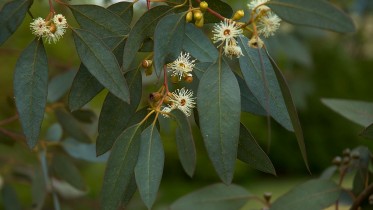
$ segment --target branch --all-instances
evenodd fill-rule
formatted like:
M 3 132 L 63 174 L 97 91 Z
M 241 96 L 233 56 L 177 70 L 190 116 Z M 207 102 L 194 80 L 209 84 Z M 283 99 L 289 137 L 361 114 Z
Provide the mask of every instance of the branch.
M 373 193 L 373 183 L 371 184 L 366 188 L 365 189 L 364 191 L 359 194 L 359 195 L 355 200 L 352 206 L 351 206 L 350 210 L 358 210 L 360 205 L 361 205 L 361 203 Z

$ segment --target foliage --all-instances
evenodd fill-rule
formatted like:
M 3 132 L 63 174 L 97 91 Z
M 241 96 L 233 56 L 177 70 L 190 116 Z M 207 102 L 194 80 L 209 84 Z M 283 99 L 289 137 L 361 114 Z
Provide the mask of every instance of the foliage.
M 180 162 L 187 175 L 193 176 L 196 166 L 196 151 L 191 124 L 197 124 L 210 160 L 217 174 L 224 184 L 216 184 L 185 196 L 171 205 L 170 209 L 190 209 L 196 206 L 201 209 L 238 209 L 251 199 L 258 199 L 239 186 L 232 184 L 237 158 L 257 169 L 270 174 L 276 174 L 274 166 L 248 129 L 241 123 L 241 113 L 246 112 L 267 117 L 268 122 L 272 118 L 286 129 L 295 133 L 305 165 L 309 169 L 304 139 L 297 112 L 284 75 L 270 55 L 262 39 L 275 35 L 282 19 L 293 24 L 312 26 L 343 33 L 355 31 L 354 25 L 348 16 L 328 2 L 320 0 L 310 2 L 297 0 L 250 1 L 248 22 L 238 22 L 243 16 L 243 9 L 234 13 L 230 5 L 220 0 L 208 1 L 169 1 L 165 4 L 152 7 L 147 0 L 148 9 L 137 21 L 133 21 L 133 3 L 119 2 L 106 8 L 95 5 L 75 5 L 59 0 L 49 1 L 50 7 L 45 19 L 34 19 L 30 26 L 32 33 L 36 36 L 20 55 L 14 73 L 14 96 L 18 114 L 9 121 L 20 120 L 24 136 L 17 136 L 7 133 L 11 138 L 20 140 L 39 155 L 40 167 L 36 168 L 33 180 L 34 205 L 41 210 L 49 187 L 55 209 L 60 209 L 57 183 L 62 180 L 83 195 L 87 189 L 78 169 L 70 158 L 96 162 L 107 161 L 100 202 L 101 209 L 116 209 L 127 204 L 137 189 L 146 207 L 151 209 L 156 199 L 163 173 L 165 157 L 161 133 L 163 128 L 158 121 L 167 120 L 176 123 L 176 141 Z M 340 200 L 342 188 L 331 181 L 320 179 L 306 182 L 271 204 L 269 197 L 259 201 L 272 209 L 299 209 L 305 205 L 310 209 L 325 208 Z M 44 43 L 58 42 L 67 30 L 71 32 L 75 48 L 81 62 L 78 72 L 72 70 L 53 77 L 48 84 L 49 71 L 47 54 Z M 33 18 L 30 9 L 34 2 L 29 0 L 13 0 L 3 6 L 0 15 L 1 31 L 0 44 L 4 43 L 17 29 L 27 13 Z M 365 163 L 348 162 L 349 165 L 339 165 L 342 177 L 353 167 L 358 170 L 356 181 L 357 187 L 352 190 L 358 198 L 366 199 L 364 193 L 371 188 L 361 185 L 369 175 L 370 151 L 360 147 L 358 160 Z M 98 134 L 95 142 L 85 127 L 94 121 L 95 113 L 84 106 L 104 89 L 108 91 L 98 121 Z M 55 11 L 54 4 L 69 8 L 80 28 L 69 25 L 65 17 Z M 2 189 L 5 204 L 18 203 L 14 191 L 6 184 Z M 149 91 L 143 79 L 155 77 L 152 89 L 157 91 Z M 372 130 L 369 125 L 361 135 L 371 137 Z M 63 99 L 69 89 L 68 103 Z M 354 205 L 360 205 L 362 201 L 356 200 Z M 193 91 L 184 89 L 192 86 Z M 195 118 L 188 118 L 193 112 Z M 212 39 L 209 31 L 212 27 Z

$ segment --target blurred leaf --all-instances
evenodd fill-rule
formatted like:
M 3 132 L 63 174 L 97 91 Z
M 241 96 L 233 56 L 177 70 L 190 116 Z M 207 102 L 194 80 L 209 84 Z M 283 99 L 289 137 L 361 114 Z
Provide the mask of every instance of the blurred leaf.
M 164 151 L 162 143 L 160 134 L 153 124 L 148 127 L 142 132 L 141 137 L 141 143 L 139 155 L 137 163 L 135 168 L 135 172 L 136 182 L 142 199 L 148 209 L 151 209 L 156 199 L 158 191 L 161 181 L 163 172 L 164 162 Z
M 219 58 L 217 62 L 210 66 L 201 78 L 197 96 L 197 99 L 200 127 L 207 151 L 216 171 L 223 182 L 227 184 L 231 183 L 233 177 L 236 158 L 237 158 L 237 151 L 239 132 L 241 107 L 240 106 L 240 89 L 237 81 L 229 66 Z
M 177 109 L 176 109 L 171 112 L 171 117 L 175 120 L 177 124 L 176 133 L 176 141 L 179 158 L 185 172 L 191 177 L 193 176 L 195 170 L 196 164 L 196 151 L 192 133 L 192 130 L 187 117 L 183 112 Z
M 141 124 L 136 124 L 126 129 L 117 139 L 114 145 L 108 161 L 105 173 L 101 195 L 101 209 L 106 210 L 117 210 L 117 209 L 125 195 L 126 188 L 130 184 L 135 166 L 137 161 L 140 148 L 141 132 Z
M 331 4 L 324 0 L 301 1 L 297 0 L 271 0 L 266 3 L 273 11 L 283 19 L 288 22 L 293 24 L 297 24 L 321 28 L 344 33 L 351 32 L 355 32 L 355 27 L 353 22 L 351 18 L 342 11 Z
M 21 54 L 17 62 L 14 75 L 14 95 L 17 108 L 23 131 L 26 137 L 27 143 L 30 148 L 32 148 L 37 144 L 41 126 L 44 116 L 44 112 L 46 104 L 47 98 L 48 70 L 48 62 L 45 50 L 42 41 L 35 39 Z
M 53 178 L 52 179 L 52 185 L 55 192 L 63 198 L 66 199 L 76 199 L 81 197 L 85 195 L 88 192 L 80 190 L 76 188 L 67 182 L 66 181 Z
M 365 127 L 370 125 L 373 121 L 373 103 L 366 102 L 362 101 L 347 100 L 339 99 L 322 99 L 321 101 L 328 107 L 339 114 L 348 119 L 356 123 Z
M 21 204 L 15 191 L 11 185 L 7 184 L 5 184 L 1 189 L 1 194 L 4 207 L 5 210 L 20 210 L 22 209 Z
M 172 210 L 227 210 L 239 210 L 248 200 L 250 196 L 249 192 L 245 189 L 237 185 L 231 184 L 232 185 L 219 184 L 216 184 L 206 187 L 205 187 L 180 198 L 171 205 L 169 209 Z
M 98 157 L 96 155 L 96 145 L 94 144 L 88 144 L 82 143 L 76 140 L 71 138 L 66 138 L 62 143 L 62 145 L 65 151 L 72 157 L 83 160 L 93 162 L 106 162 L 108 158 L 110 153 L 105 154 Z
M 122 75 L 120 68 L 116 59 L 112 52 L 95 36 L 89 32 L 79 29 L 73 29 L 73 35 L 77 51 L 80 58 L 82 62 L 87 68 L 92 75 L 104 86 L 112 93 L 124 101 L 129 102 L 129 92 L 127 84 Z
M 238 42 L 242 49 L 244 56 L 239 57 L 239 61 L 242 73 L 247 85 L 253 94 L 257 99 L 261 105 L 261 106 L 265 108 L 269 115 L 270 115 L 279 123 L 285 128 L 293 132 L 293 128 L 291 122 L 281 90 L 276 75 L 268 58 L 263 51 L 259 52 L 259 50 L 254 48 L 250 48 L 247 44 L 249 40 L 243 36 L 238 37 Z
M 59 123 L 55 123 L 53 124 L 49 127 L 47 131 L 46 136 L 45 138 L 49 141 L 54 141 L 56 142 L 61 140 L 63 134 L 63 130 L 60 124 Z
M 6 3 L 3 7 L 0 12 L 0 45 L 2 45 L 17 29 L 21 24 L 23 21 L 26 14 L 28 10 L 31 6 L 33 2 L 33 0 L 14 0 Z
M 352 193 L 356 196 L 358 196 L 364 190 L 371 179 L 371 173 L 368 168 L 371 162 L 372 154 L 368 148 L 364 146 L 359 146 L 351 151 L 351 156 L 355 155 L 359 157 L 358 158 L 352 159 L 354 168 L 356 169 L 356 172 L 353 180 Z
M 208 3 L 208 7 L 213 10 L 215 11 L 224 17 L 228 17 L 226 18 L 232 17 L 233 13 L 233 10 L 230 5 L 220 0 L 203 0 L 206 1 Z M 208 12 L 204 13 L 204 23 L 214 23 L 222 21 L 214 15 Z M 199 7 L 199 3 L 196 2 L 198 1 L 194 1 L 193 4 L 195 7 Z
M 69 98 L 68 102 L 70 110 L 73 111 L 77 110 L 82 107 L 87 103 L 100 92 L 105 88 L 97 80 L 88 70 L 83 64 L 81 64 L 72 84 L 71 89 L 69 94 Z
M 125 35 L 129 33 L 130 27 L 128 23 L 122 20 L 122 18 L 113 12 L 109 10 L 99 6 L 95 5 L 68 5 L 80 26 L 84 29 L 88 30 L 93 33 L 94 33 L 101 38 L 106 37 Z
M 47 101 L 50 103 L 56 102 L 58 100 L 69 90 L 72 84 L 74 78 L 76 74 L 76 71 L 71 70 L 63 73 L 52 78 L 48 86 L 48 92 Z
M 163 67 L 166 63 L 170 63 L 177 59 L 181 52 L 183 43 L 185 27 L 185 17 L 183 12 L 179 14 L 174 14 L 168 15 L 162 18 L 157 25 L 155 29 L 154 36 L 154 68 L 157 75 L 160 75 L 161 72 L 163 72 Z
M 306 182 L 294 188 L 273 202 L 270 209 L 273 210 L 285 210 L 296 209 L 309 210 L 322 209 L 326 208 L 335 203 L 339 196 L 341 192 L 341 188 L 331 180 L 315 179 Z
M 97 148 L 96 149 L 97 155 L 101 155 L 110 150 L 113 145 L 116 138 L 120 135 L 123 130 L 129 126 L 128 121 L 129 123 L 130 118 L 135 112 L 141 99 L 142 83 L 141 73 L 138 69 L 127 73 L 127 80 L 130 90 L 131 104 L 124 102 L 113 95 L 109 93 L 105 99 L 101 112 L 99 120 L 98 129 L 99 134 L 96 141 Z
M 201 30 L 197 28 L 192 24 L 188 23 L 190 24 L 186 24 L 185 29 L 185 33 L 183 43 L 183 48 L 185 51 L 190 53 L 193 57 L 198 58 L 198 61 L 203 62 L 214 62 L 217 60 L 218 56 L 218 52 L 214 45 L 211 42 Z
M 64 131 L 69 135 L 74 138 L 82 142 L 84 142 L 88 143 L 92 142 L 89 136 L 84 132 L 79 124 L 79 122 L 69 113 L 65 110 L 60 108 L 55 110 L 55 114 Z
M 73 111 L 72 114 L 74 117 L 75 118 L 81 122 L 86 123 L 93 123 L 94 121 L 97 117 L 95 113 L 91 110 L 85 109 L 86 110 L 81 109 L 79 110 Z
M 131 23 L 133 16 L 133 4 L 135 3 L 129 2 L 119 2 L 109 6 L 107 9 L 121 17 L 124 22 L 129 26 L 131 25 Z
M 32 199 L 32 209 L 35 210 L 41 210 L 43 207 L 47 193 L 46 185 L 44 176 L 43 175 L 41 168 L 38 167 L 34 169 L 34 175 L 32 181 L 31 187 Z
M 274 167 L 271 161 L 267 155 L 257 143 L 252 135 L 248 129 L 242 124 L 241 123 L 240 130 L 240 135 L 238 147 L 238 153 L 237 155 L 240 160 L 248 164 L 258 170 L 275 175 L 276 175 L 276 172 Z
M 373 139 L 373 124 L 371 124 L 363 130 L 359 135 L 366 138 L 371 139 Z
M 246 83 L 241 77 L 236 75 L 236 77 L 240 87 L 241 97 L 241 109 L 243 112 L 247 112 L 258 115 L 266 116 L 267 114 L 266 110 L 261 106 L 258 100 L 253 94 L 249 88 L 247 87 Z
M 51 167 L 53 170 L 55 175 L 59 178 L 67 182 L 76 188 L 83 191 L 86 189 L 83 178 L 82 178 L 78 169 L 72 161 L 66 157 L 61 155 L 54 155 L 52 160 Z
M 319 178 L 321 179 L 325 179 L 328 180 L 333 178 L 333 176 L 337 170 L 338 169 L 337 166 L 331 166 L 327 168 L 326 168 L 321 174 Z
M 269 59 L 272 65 L 281 89 L 282 95 L 283 95 L 287 110 L 289 114 L 290 118 L 298 143 L 303 159 L 308 170 L 310 172 L 305 144 L 304 140 L 303 133 L 295 105 L 292 98 L 289 87 L 288 86 L 285 78 L 281 71 L 278 67 L 277 65 L 267 52 L 268 59 Z
M 156 6 L 150 10 L 145 13 L 136 23 L 129 34 L 126 44 L 124 48 L 123 59 L 123 67 L 125 71 L 129 68 L 132 62 L 136 55 L 136 53 L 141 47 L 144 40 L 148 37 L 153 36 L 156 26 L 161 18 L 170 13 L 173 9 L 167 6 Z

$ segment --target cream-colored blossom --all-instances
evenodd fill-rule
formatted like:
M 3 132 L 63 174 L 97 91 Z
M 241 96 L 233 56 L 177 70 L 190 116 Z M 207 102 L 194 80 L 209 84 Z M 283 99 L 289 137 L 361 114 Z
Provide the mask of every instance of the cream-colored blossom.
M 270 10 L 268 9 L 270 8 L 265 5 L 264 4 L 270 0 L 253 0 L 247 5 L 250 10 L 255 10 L 256 13 L 258 13 L 264 10 Z
M 172 102 L 173 102 L 172 106 L 182 111 L 186 116 L 190 116 L 191 114 L 192 109 L 195 107 L 195 99 L 193 96 L 193 91 L 189 90 L 188 90 L 183 87 L 182 89 L 177 89 L 176 91 L 172 92 L 172 96 L 170 100 Z
M 279 29 L 281 20 L 276 14 L 270 11 L 265 15 L 259 18 L 257 25 L 258 33 L 266 38 L 270 37 L 268 36 L 273 36 L 278 29 Z
M 194 62 L 197 60 L 192 60 L 189 54 L 190 53 L 185 53 L 181 52 L 181 53 L 179 56 L 174 62 L 167 64 L 167 67 L 171 69 L 172 73 L 172 76 L 177 76 L 180 81 L 182 77 L 188 76 L 192 76 L 192 74 L 191 73 L 195 65 Z
M 232 43 L 236 44 L 237 42 L 235 38 L 241 34 L 242 34 L 242 30 L 236 22 L 228 19 L 225 19 L 225 20 L 219 23 L 214 25 L 213 32 L 214 33 L 213 38 L 212 37 L 214 43 L 216 43 L 220 42 L 218 46 L 219 47 L 224 44 L 225 44 L 226 48 L 230 43 Z
M 47 33 L 49 32 L 49 30 L 44 19 L 40 17 L 39 17 L 35 19 L 30 24 L 30 28 L 32 32 L 35 36 L 39 37 L 39 38 L 43 36 Z
M 232 59 L 233 56 L 238 58 L 243 55 L 241 48 L 241 47 L 236 44 L 231 44 L 227 46 L 224 46 L 224 54 L 228 57 Z

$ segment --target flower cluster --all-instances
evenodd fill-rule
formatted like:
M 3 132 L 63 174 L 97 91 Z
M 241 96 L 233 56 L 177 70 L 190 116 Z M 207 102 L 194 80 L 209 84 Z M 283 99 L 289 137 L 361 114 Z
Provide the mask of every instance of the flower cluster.
M 65 33 L 68 26 L 66 19 L 62 14 L 58 14 L 53 16 L 50 20 L 46 20 L 40 17 L 37 18 L 33 20 L 34 21 L 30 23 L 30 28 L 33 34 L 38 37 L 41 38 L 41 37 L 46 39 L 46 41 L 50 44 L 51 42 L 56 43 Z
M 212 39 L 214 43 L 216 43 L 220 42 L 218 46 L 219 47 L 223 45 L 224 53 L 227 56 L 231 58 L 234 56 L 239 58 L 242 54 L 243 56 L 241 48 L 237 45 L 237 42 L 236 37 L 238 37 L 241 33 L 242 35 L 242 30 L 236 22 L 228 19 L 225 19 L 225 20 L 214 26 L 213 31 L 214 34 Z
M 277 30 L 279 29 L 281 20 L 274 12 L 272 12 L 270 8 L 265 5 L 264 4 L 270 0 L 252 0 L 248 5 L 249 9 L 252 10 L 254 16 L 255 16 L 258 32 L 259 35 L 263 35 L 266 39 L 267 38 L 274 35 Z
M 197 60 L 192 60 L 189 54 L 190 53 L 185 53 L 181 52 L 181 53 L 177 59 L 174 62 L 167 64 L 167 67 L 172 71 L 172 75 L 170 76 L 176 76 L 179 78 L 179 82 L 183 76 L 183 78 L 188 77 L 192 77 L 192 75 L 191 73 L 195 65 L 194 62 Z
M 163 107 L 162 112 L 167 113 L 171 112 L 172 110 L 177 109 L 181 110 L 186 116 L 190 116 L 192 110 L 195 106 L 195 99 L 193 96 L 193 91 L 189 90 L 188 90 L 183 87 L 183 88 L 175 90 L 175 91 L 171 93 L 170 98 L 170 104 L 167 106 Z M 167 114 L 163 114 L 164 118 L 169 116 Z

